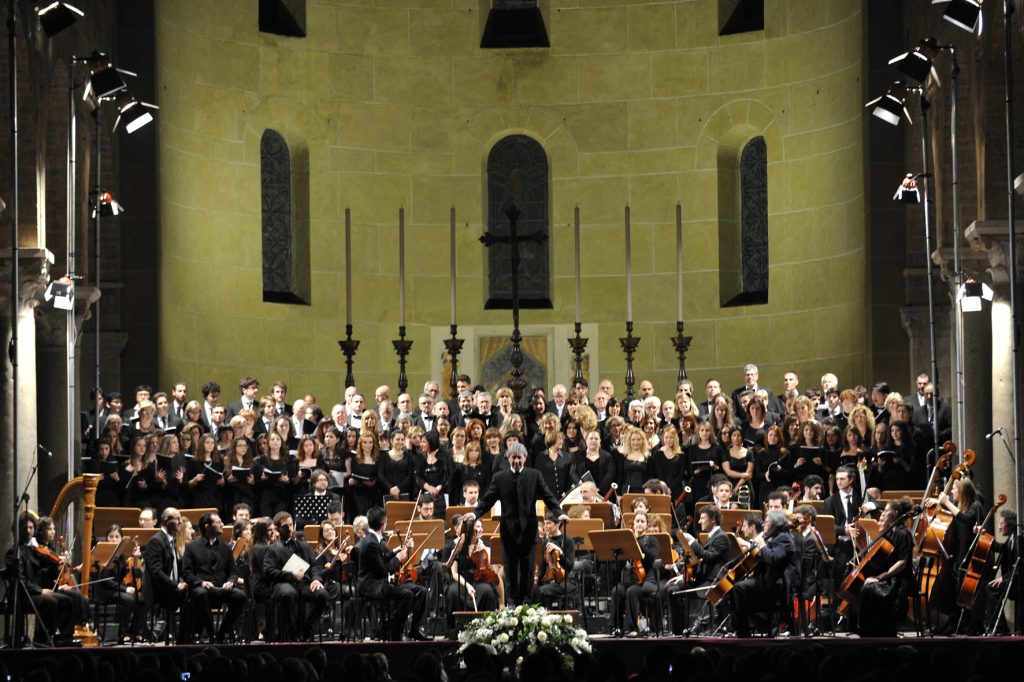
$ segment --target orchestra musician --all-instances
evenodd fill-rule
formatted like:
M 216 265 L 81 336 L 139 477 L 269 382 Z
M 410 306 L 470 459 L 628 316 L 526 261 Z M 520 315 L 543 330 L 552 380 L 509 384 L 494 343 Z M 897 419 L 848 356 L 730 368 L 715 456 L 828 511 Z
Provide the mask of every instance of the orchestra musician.
M 31 514 L 21 513 L 17 520 L 17 528 L 18 546 L 11 546 L 5 556 L 5 569 L 9 580 L 13 581 L 20 563 L 20 579 L 25 591 L 20 592 L 21 597 L 27 594 L 39 618 L 35 627 L 33 641 L 38 644 L 70 645 L 73 637 L 73 607 L 69 600 L 52 588 L 43 586 L 43 568 L 41 564 L 44 560 L 31 543 L 35 533 L 35 522 Z M 20 588 L 11 582 L 8 586 L 8 594 L 12 595 Z M 25 609 L 26 614 L 32 609 Z
M 807 504 L 800 504 L 794 511 L 797 521 L 794 539 L 801 557 L 800 583 L 796 588 L 803 604 L 814 604 L 823 592 L 824 578 L 822 567 L 825 562 L 831 563 L 832 559 L 815 526 L 817 519 L 817 512 L 814 506 Z M 805 615 L 806 619 L 805 626 L 810 624 L 812 614 L 809 610 Z
M 952 520 L 947 529 L 944 539 L 944 544 L 953 568 L 952 580 L 939 580 L 934 589 L 942 591 L 951 601 L 955 600 L 966 567 L 969 562 L 975 527 L 982 522 L 986 514 L 985 510 L 978 498 L 977 490 L 971 478 L 961 477 L 953 482 L 949 495 L 941 493 L 938 498 L 928 498 L 925 502 L 925 507 L 930 509 L 938 507 L 952 515 Z M 960 618 L 959 609 L 947 622 L 946 626 L 940 629 L 936 634 L 950 634 L 958 627 L 966 627 L 966 618 Z
M 52 519 L 46 516 L 41 516 L 36 523 L 36 551 L 41 558 L 40 564 L 42 571 L 40 576 L 43 586 L 54 590 L 56 600 L 70 602 L 73 620 L 77 624 L 85 624 L 90 618 L 90 609 L 88 600 L 84 598 L 77 586 L 74 574 L 78 569 L 71 564 L 70 551 L 58 551 L 56 540 L 56 528 Z
M 834 479 L 837 490 L 824 501 L 823 514 L 834 516 L 836 531 L 836 543 L 833 548 L 833 578 L 836 585 L 841 583 L 846 566 L 854 556 L 853 542 L 856 529 L 852 522 L 858 515 L 863 502 L 854 484 L 858 472 L 851 466 L 842 464 L 835 472 Z
M 448 562 L 452 579 L 447 588 L 447 601 L 452 610 L 473 611 L 492 611 L 498 606 L 497 585 L 497 577 L 490 566 L 490 548 L 483 543 L 483 522 L 479 519 L 475 519 L 472 524 L 461 523 L 460 533 Z
M 612 592 L 611 618 L 614 636 L 622 636 L 623 618 L 631 636 L 637 634 L 639 628 L 638 617 L 641 597 L 657 594 L 657 585 L 654 567 L 659 551 L 657 538 L 645 535 L 648 523 L 647 514 L 643 512 L 638 512 L 634 515 L 632 531 L 641 550 L 641 559 L 637 562 L 627 562 L 622 571 L 620 580 L 615 586 Z M 637 575 L 642 565 L 642 579 Z
M 284 614 L 283 638 L 296 635 L 309 640 L 313 626 L 320 618 L 327 605 L 328 595 L 321 580 L 322 570 L 307 543 L 295 533 L 293 517 L 287 512 L 280 512 L 273 518 L 279 538 L 269 546 L 264 555 L 263 572 L 265 580 L 273 585 L 271 599 Z M 285 566 L 294 555 L 306 563 L 309 567 L 285 571 Z M 299 624 L 299 600 L 306 602 L 305 620 Z
M 993 541 L 991 550 L 999 553 L 996 568 L 999 572 L 987 582 L 984 590 L 979 591 L 976 610 L 984 614 L 984 623 L 987 631 L 994 631 L 996 635 L 1007 635 L 1009 631 L 1002 608 L 1006 590 L 1013 590 L 1018 578 L 1014 577 L 1012 586 L 1009 577 L 1012 573 L 1017 557 L 1017 514 L 1014 510 L 1000 509 L 1000 515 L 998 527 L 999 534 L 1005 538 L 1004 542 Z
M 499 529 L 504 553 L 504 572 L 509 603 L 522 604 L 531 595 L 533 580 L 533 568 L 537 530 L 535 504 L 536 500 L 543 500 L 549 510 L 556 512 L 561 520 L 568 520 L 558 501 L 547 486 L 539 471 L 525 468 L 527 449 L 520 442 L 510 445 L 506 453 L 510 468 L 499 471 L 492 477 L 489 487 L 474 512 L 467 514 L 464 522 L 469 523 L 483 516 L 500 498 L 502 513 Z
M 182 565 L 182 577 L 189 586 L 192 612 L 197 622 L 193 624 L 201 637 L 204 628 L 219 644 L 234 635 L 234 625 L 246 605 L 245 591 L 237 587 L 237 570 L 231 549 L 219 539 L 224 526 L 218 513 L 205 513 L 198 520 L 199 535 L 186 545 Z M 227 609 L 219 628 L 215 634 L 211 607 L 226 605 Z
M 749 637 L 751 633 L 751 617 L 757 612 L 777 609 L 782 605 L 788 604 L 788 598 L 798 576 L 800 556 L 795 547 L 789 529 L 789 523 L 785 512 L 773 508 L 765 516 L 763 534 L 755 537 L 751 542 L 756 553 L 756 564 L 751 576 L 736 583 L 730 592 L 735 620 L 736 633 L 738 637 Z
M 730 545 L 727 533 L 721 528 L 722 514 L 719 508 L 712 506 L 702 508 L 698 520 L 701 532 L 707 535 L 703 542 L 688 533 L 682 532 L 683 538 L 699 561 L 696 566 L 691 580 L 688 584 L 686 570 L 667 581 L 662 590 L 670 606 L 672 632 L 678 635 L 684 634 L 687 625 L 684 608 L 686 604 L 681 597 L 671 597 L 676 593 L 687 589 L 703 587 L 713 584 L 718 580 L 729 559 Z M 690 630 L 694 634 L 705 629 L 711 623 L 710 614 L 705 613 Z
M 860 591 L 857 632 L 862 636 L 874 636 L 895 637 L 906 616 L 908 597 L 914 588 L 912 557 L 914 541 L 911 533 L 902 520 L 912 509 L 912 503 L 907 497 L 887 504 L 880 520 L 880 536 L 887 539 L 893 550 L 881 563 L 873 575 L 866 577 Z
M 186 601 L 188 585 L 181 577 L 181 568 L 175 545 L 182 518 L 180 512 L 175 507 L 167 507 L 160 516 L 161 530 L 153 535 L 148 542 L 144 554 L 144 583 L 151 592 L 153 601 L 171 612 Z
M 541 559 L 536 570 L 535 583 L 533 590 L 533 601 L 540 603 L 574 594 L 577 584 L 570 577 L 575 564 L 576 555 L 574 541 L 563 532 L 563 525 L 554 513 L 548 511 L 543 522 L 543 534 L 545 539 L 541 547 Z
M 116 603 L 120 621 L 120 631 L 119 635 L 124 643 L 130 642 L 132 637 L 137 635 L 145 616 L 145 607 L 141 592 L 143 576 L 142 551 L 135 541 L 124 540 L 132 543 L 133 549 L 129 558 L 122 555 L 114 559 L 107 568 L 99 567 L 97 579 L 110 578 L 114 579 L 98 582 L 92 587 L 94 599 L 100 604 Z M 120 544 L 123 539 L 121 527 L 114 523 L 106 532 L 106 541 Z
M 426 605 L 426 589 L 412 582 L 393 584 L 389 582 L 389 576 L 399 570 L 407 560 L 411 551 L 412 539 L 397 552 L 388 548 L 382 536 L 387 524 L 386 511 L 381 507 L 371 507 L 366 514 L 368 530 L 357 545 L 358 561 L 357 593 L 362 597 L 376 599 L 384 598 L 390 602 L 394 609 L 390 619 L 391 629 L 389 636 L 391 640 L 401 640 L 407 614 L 412 613 L 410 638 L 417 641 L 426 641 L 430 639 L 419 629 Z

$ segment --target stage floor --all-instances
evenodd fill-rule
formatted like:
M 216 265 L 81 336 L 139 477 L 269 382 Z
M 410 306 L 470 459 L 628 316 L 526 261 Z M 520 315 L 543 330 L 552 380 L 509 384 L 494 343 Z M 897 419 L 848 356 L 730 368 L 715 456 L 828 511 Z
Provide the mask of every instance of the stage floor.
M 950 661 L 941 665 L 944 672 L 953 673 L 947 666 L 961 666 L 963 674 L 978 672 L 978 665 L 992 665 L 999 661 L 1019 661 L 1024 659 L 1024 637 L 973 638 L 969 637 L 931 637 L 863 638 L 847 635 L 816 637 L 693 638 L 671 637 L 616 638 L 593 637 L 594 654 L 605 664 L 608 656 L 621 663 L 624 675 L 641 672 L 646 659 L 652 652 L 663 658 L 686 652 L 708 652 L 713 660 L 731 659 L 741 661 L 749 657 L 790 658 L 806 661 L 833 655 L 847 665 L 874 665 L 890 651 L 897 658 L 911 656 L 920 661 Z M 431 642 L 342 642 L 221 645 L 216 647 L 222 656 L 245 659 L 264 652 L 279 661 L 289 657 L 302 657 L 310 647 L 318 646 L 324 649 L 329 661 L 342 661 L 350 655 L 382 652 L 388 656 L 391 676 L 398 679 L 410 674 L 412 665 L 418 656 L 432 649 L 452 661 L 459 644 L 451 640 L 436 640 Z M 85 656 L 109 660 L 117 671 L 126 668 L 127 659 L 154 656 L 162 671 L 172 667 L 185 670 L 188 658 L 204 650 L 204 645 L 158 646 L 107 646 L 90 649 L 79 648 L 0 650 L 0 662 L 15 681 L 39 666 L 41 656 L 58 660 L 70 656 Z M 799 679 L 815 679 L 815 675 L 800 674 Z M 943 679 L 958 679 L 957 675 L 945 674 Z

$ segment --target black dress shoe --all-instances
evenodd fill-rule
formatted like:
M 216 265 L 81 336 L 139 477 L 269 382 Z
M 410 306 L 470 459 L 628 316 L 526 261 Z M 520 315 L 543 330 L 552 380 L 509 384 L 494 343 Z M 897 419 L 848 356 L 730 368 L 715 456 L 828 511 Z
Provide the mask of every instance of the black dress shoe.
M 420 629 L 414 628 L 410 633 L 409 638 L 414 641 L 426 642 L 427 641 L 433 641 L 433 639 L 424 634 Z

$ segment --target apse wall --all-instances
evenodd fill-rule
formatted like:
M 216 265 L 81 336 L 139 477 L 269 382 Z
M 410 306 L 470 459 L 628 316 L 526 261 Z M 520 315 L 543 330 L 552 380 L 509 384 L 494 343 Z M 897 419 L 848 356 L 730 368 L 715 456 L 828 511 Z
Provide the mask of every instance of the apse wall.
M 574 316 L 573 209 L 581 209 L 583 319 L 589 339 L 590 377 L 611 376 L 622 394 L 625 305 L 623 206 L 631 205 L 634 333 L 641 338 L 635 375 L 653 380 L 659 395 L 670 395 L 675 378 L 675 204 L 681 203 L 684 222 L 684 319 L 693 341 L 686 365 L 695 382 L 718 375 L 726 389 L 739 384 L 744 362 L 760 364 L 762 381 L 778 390 L 783 370 L 795 369 L 810 387 L 824 371 L 834 371 L 844 385 L 866 381 L 865 253 L 863 155 L 864 16 L 861 0 L 766 0 L 764 31 L 718 36 L 720 0 L 556 0 L 543 4 L 551 49 L 481 50 L 481 5 L 475 0 L 307 1 L 307 37 L 291 38 L 258 32 L 257 3 L 253 1 L 157 0 L 156 25 L 159 82 L 161 382 L 219 380 L 231 397 L 239 375 L 250 374 L 334 401 L 345 371 L 337 340 L 344 338 L 344 209 L 353 214 L 353 335 L 361 341 L 354 369 L 360 388 L 396 383 L 399 368 L 391 343 L 398 329 L 397 209 L 405 207 L 410 388 L 417 392 L 427 378 L 438 376 L 449 319 L 449 208 L 458 209 L 458 320 L 467 342 L 464 371 L 479 376 L 483 338 L 510 332 L 508 310 L 486 310 L 486 254 L 478 239 L 486 226 L 486 159 L 493 143 L 509 134 L 526 134 L 542 144 L 550 165 L 551 287 L 554 309 L 523 311 L 526 333 L 547 337 L 548 385 L 569 376 L 567 336 Z M 299 187 L 297 220 L 308 227 L 306 305 L 264 302 L 262 283 L 260 139 L 266 129 L 278 130 L 307 172 L 305 196 Z M 723 308 L 720 248 L 738 206 L 727 167 L 737 150 L 755 135 L 766 139 L 769 224 L 769 284 L 767 304 Z

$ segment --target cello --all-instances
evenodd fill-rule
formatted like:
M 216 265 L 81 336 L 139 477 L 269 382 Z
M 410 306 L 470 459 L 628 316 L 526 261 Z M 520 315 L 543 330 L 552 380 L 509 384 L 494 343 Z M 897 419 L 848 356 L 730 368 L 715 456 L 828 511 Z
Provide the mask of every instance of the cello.
M 714 585 L 707 593 L 707 601 L 713 606 L 717 605 L 732 589 L 736 584 L 747 577 L 753 570 L 757 563 L 757 558 L 760 548 L 751 540 L 750 549 L 736 560 L 734 564 Z M 762 531 L 756 538 L 763 538 L 764 534 Z
M 957 605 L 965 609 L 971 609 L 974 605 L 980 584 L 985 580 L 991 565 L 991 553 L 994 536 L 986 531 L 986 527 L 998 509 L 1006 503 L 1008 497 L 1004 494 L 1000 494 L 997 501 L 990 509 L 985 519 L 980 525 L 968 554 L 969 558 L 965 560 L 966 569 L 957 599 Z

